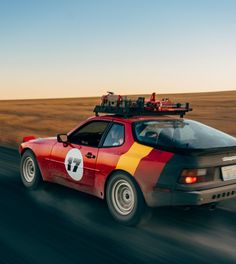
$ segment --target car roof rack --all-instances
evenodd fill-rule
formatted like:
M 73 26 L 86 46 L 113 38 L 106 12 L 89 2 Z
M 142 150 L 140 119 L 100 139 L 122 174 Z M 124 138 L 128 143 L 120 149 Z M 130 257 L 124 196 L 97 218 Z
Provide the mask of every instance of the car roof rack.
M 182 118 L 186 113 L 193 110 L 190 107 L 189 103 L 180 104 L 182 103 L 172 103 L 168 98 L 164 98 L 160 100 L 156 100 L 156 95 L 154 92 L 151 96 L 150 100 L 146 101 L 144 97 L 140 97 L 136 100 L 129 99 L 125 96 L 116 95 L 109 91 L 107 95 L 102 96 L 100 105 L 95 105 L 94 111 L 97 117 L 100 113 L 104 113 L 117 115 L 125 117 L 137 116 L 146 115 L 150 116 L 171 115 L 178 115 Z

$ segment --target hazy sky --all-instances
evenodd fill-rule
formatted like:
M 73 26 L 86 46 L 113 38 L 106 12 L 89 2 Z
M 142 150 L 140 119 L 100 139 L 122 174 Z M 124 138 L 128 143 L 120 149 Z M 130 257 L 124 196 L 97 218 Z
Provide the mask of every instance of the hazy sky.
M 123 94 L 148 93 L 155 91 L 162 93 L 220 90 L 236 90 L 236 1 L 232 0 L 115 0 L 0 0 L 0 99 L 91 96 L 102 95 L 108 90 Z

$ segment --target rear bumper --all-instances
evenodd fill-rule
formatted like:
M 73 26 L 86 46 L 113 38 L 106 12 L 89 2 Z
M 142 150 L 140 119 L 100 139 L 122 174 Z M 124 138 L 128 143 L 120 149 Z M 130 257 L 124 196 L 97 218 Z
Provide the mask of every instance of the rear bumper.
M 196 191 L 183 191 L 163 192 L 159 190 L 154 190 L 153 192 L 146 194 L 145 198 L 147 205 L 151 207 L 166 206 L 170 206 L 193 205 L 199 205 L 217 202 L 228 199 L 235 198 L 236 196 L 236 184 L 232 184 L 225 186 L 206 190 Z

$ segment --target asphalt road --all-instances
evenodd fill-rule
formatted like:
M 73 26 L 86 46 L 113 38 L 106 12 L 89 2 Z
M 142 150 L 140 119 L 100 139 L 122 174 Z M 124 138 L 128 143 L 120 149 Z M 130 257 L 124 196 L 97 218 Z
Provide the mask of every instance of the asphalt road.
M 107 209 L 105 202 L 93 197 L 58 185 L 46 184 L 42 189 L 35 191 L 28 191 L 21 183 L 19 173 L 19 157 L 16 150 L 0 147 L 0 263 L 14 264 L 43 263 L 69 264 L 74 263 L 188 263 L 236 263 L 236 200 L 224 201 L 214 212 L 206 209 L 193 209 L 189 211 L 184 211 L 177 208 L 164 208 L 152 210 L 149 219 L 140 226 L 133 228 L 122 226 L 114 222 Z

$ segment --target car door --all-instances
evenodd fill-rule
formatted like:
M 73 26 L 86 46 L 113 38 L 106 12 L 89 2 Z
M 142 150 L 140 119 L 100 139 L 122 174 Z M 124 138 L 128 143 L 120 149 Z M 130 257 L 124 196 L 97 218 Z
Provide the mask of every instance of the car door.
M 99 144 L 103 136 L 109 125 L 109 121 L 92 121 L 85 124 L 81 127 L 68 136 L 68 144 L 57 142 L 53 148 L 51 154 L 51 176 L 53 177 L 53 181 L 58 181 L 65 180 L 73 184 L 90 186 L 94 186 L 94 181 L 96 168 L 96 164 Z

